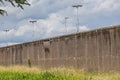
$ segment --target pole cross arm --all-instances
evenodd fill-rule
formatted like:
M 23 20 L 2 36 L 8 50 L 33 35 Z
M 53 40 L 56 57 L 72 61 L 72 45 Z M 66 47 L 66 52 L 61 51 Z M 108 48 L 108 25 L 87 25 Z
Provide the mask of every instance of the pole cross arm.
M 83 5 L 74 5 L 71 7 L 80 8 L 78 7 L 83 7 Z
M 65 19 L 69 19 L 69 17 L 65 17 Z
M 3 31 L 8 32 L 10 30 L 5 30 Z
M 34 23 L 38 21 L 33 20 L 35 21 L 29 21 L 30 23 Z

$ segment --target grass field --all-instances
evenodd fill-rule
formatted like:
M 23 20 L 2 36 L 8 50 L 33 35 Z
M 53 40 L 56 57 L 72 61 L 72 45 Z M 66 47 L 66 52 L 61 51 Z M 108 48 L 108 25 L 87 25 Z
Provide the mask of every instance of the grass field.
M 49 70 L 45 71 L 47 70 L 42 70 L 35 68 L 30 68 L 24 67 L 17 66 L 13 67 L 0 67 L 0 80 L 120 80 L 120 74 L 116 73 L 100 73 L 90 72 L 86 72 L 82 70 L 69 69 L 61 68 L 53 69 Z

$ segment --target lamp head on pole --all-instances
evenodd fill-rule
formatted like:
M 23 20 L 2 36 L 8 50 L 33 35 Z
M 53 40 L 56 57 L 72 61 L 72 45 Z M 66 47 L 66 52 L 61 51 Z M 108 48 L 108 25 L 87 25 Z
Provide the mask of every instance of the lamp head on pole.
M 74 5 L 71 7 L 76 8 L 83 7 L 83 5 Z
M 8 32 L 10 30 L 4 30 L 4 32 Z
M 34 20 L 33 21 L 29 21 L 30 23 L 34 23 L 38 21 Z
M 65 21 L 67 19 L 69 19 L 69 17 L 65 17 Z

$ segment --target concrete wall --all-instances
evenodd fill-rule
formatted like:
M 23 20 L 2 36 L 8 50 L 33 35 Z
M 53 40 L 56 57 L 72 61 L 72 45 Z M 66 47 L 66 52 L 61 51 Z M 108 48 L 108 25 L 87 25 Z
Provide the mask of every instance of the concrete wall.
M 61 36 L 53 38 L 37 41 L 16 45 L 5 47 L 0 48 L 0 64 L 1 66 L 20 65 L 24 65 L 28 66 L 28 59 L 30 59 L 33 67 L 34 66 L 35 66 L 43 68 L 64 67 L 71 67 L 83 69 L 90 71 L 120 71 L 120 25 L 116 26 L 114 26 L 101 29 L 94 30 L 90 31 L 73 34 L 69 35 Z

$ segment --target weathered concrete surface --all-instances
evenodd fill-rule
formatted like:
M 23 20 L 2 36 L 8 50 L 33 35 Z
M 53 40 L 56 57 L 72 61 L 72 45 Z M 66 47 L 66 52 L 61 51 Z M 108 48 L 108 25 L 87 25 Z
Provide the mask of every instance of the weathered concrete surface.
M 28 59 L 30 59 L 32 63 L 32 66 L 35 66 L 43 68 L 64 67 L 71 67 L 83 69 L 90 71 L 120 71 L 120 25 L 116 26 L 114 26 L 100 29 L 84 32 L 69 35 L 61 36 L 57 37 L 43 40 L 26 43 L 5 47 L 0 48 L 0 64 L 1 66 L 20 65 L 28 65 Z

